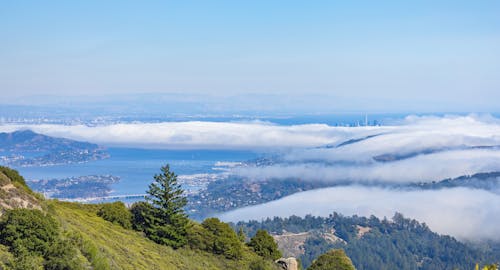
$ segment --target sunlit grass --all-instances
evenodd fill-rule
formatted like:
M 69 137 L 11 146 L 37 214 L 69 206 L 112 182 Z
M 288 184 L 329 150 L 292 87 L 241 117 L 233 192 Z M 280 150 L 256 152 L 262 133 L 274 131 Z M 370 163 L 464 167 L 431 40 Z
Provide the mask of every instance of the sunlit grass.
M 147 239 L 139 232 L 125 229 L 120 226 L 106 221 L 96 215 L 97 206 L 54 201 L 48 201 L 49 209 L 59 220 L 64 230 L 70 234 L 79 234 L 87 247 L 86 255 L 96 269 L 201 269 L 247 269 L 250 262 L 260 258 L 246 248 L 243 259 L 239 260 L 229 260 L 223 257 L 200 251 L 183 248 L 176 250 L 166 246 L 159 245 Z

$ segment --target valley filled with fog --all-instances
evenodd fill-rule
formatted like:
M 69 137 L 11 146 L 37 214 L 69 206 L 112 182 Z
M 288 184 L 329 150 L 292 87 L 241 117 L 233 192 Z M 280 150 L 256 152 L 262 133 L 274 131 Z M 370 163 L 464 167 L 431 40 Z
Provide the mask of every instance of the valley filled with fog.
M 45 135 L 89 142 L 109 147 L 123 147 L 183 151 L 205 150 L 214 151 L 228 151 L 223 155 L 214 155 L 214 161 L 206 161 L 203 169 L 197 169 L 191 178 L 195 179 L 199 173 L 209 172 L 213 175 L 208 183 L 225 179 L 235 179 L 249 183 L 278 182 L 284 179 L 311 183 L 310 187 L 281 195 L 249 205 L 237 205 L 218 215 L 228 221 L 259 219 L 276 216 L 305 215 L 309 214 L 326 216 L 334 212 L 349 215 L 391 217 L 396 211 L 426 223 L 435 231 L 467 240 L 500 240 L 495 232 L 500 216 L 500 180 L 496 174 L 490 175 L 485 179 L 473 175 L 500 172 L 500 120 L 490 115 L 410 116 L 375 125 L 353 125 L 347 126 L 316 123 L 282 125 L 260 120 L 211 122 L 203 121 L 147 123 L 139 122 L 112 123 L 92 126 L 43 124 L 32 125 L 11 123 L 0 125 L 1 132 L 29 129 Z M 239 161 L 235 158 L 225 158 L 238 150 L 255 152 L 255 159 L 242 160 L 217 173 L 216 161 Z M 139 184 L 137 179 L 127 180 L 136 188 L 146 186 L 147 182 Z M 184 169 L 181 173 L 184 178 L 189 177 L 191 171 Z M 473 176 L 465 181 L 455 180 L 455 178 Z M 160 165 L 161 156 L 154 162 Z M 439 184 L 447 178 L 447 184 Z M 117 183 L 115 189 L 121 186 Z

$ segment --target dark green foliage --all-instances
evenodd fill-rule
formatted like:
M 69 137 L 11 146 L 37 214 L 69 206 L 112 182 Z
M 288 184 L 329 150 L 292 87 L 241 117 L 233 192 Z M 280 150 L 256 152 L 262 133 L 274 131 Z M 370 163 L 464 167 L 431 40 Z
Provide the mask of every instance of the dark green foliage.
M 161 174 L 154 175 L 154 182 L 149 185 L 149 190 L 146 192 L 150 195 L 146 198 L 155 208 L 159 209 L 167 220 L 174 219 L 178 217 L 185 218 L 187 217 L 183 208 L 187 205 L 187 200 L 183 193 L 185 192 L 177 180 L 177 175 L 171 171 L 169 165 L 161 167 Z
M 140 231 L 145 231 L 146 227 L 151 221 L 153 215 L 154 209 L 152 205 L 146 202 L 140 201 L 141 202 L 137 202 L 133 203 L 130 209 L 132 222 L 132 226 L 135 230 Z
M 106 220 L 119 225 L 127 229 L 131 229 L 132 225 L 131 220 L 132 216 L 130 212 L 126 207 L 124 203 L 118 201 L 118 202 L 102 204 L 97 214 L 99 216 Z
M 59 225 L 54 218 L 38 210 L 17 209 L 7 211 L 0 222 L 0 234 L 1 244 L 8 246 L 10 250 L 15 256 L 14 269 L 68 269 L 83 269 L 81 261 L 78 260 L 77 251 L 71 242 L 61 237 Z
M 146 198 L 148 202 L 135 206 L 132 212 L 133 216 L 134 227 L 142 230 L 148 238 L 160 244 L 178 248 L 184 246 L 187 242 L 187 227 L 189 220 L 184 210 L 187 200 L 183 193 L 184 192 L 177 180 L 177 175 L 170 171 L 169 164 L 161 168 L 162 173 L 154 176 L 154 182 L 149 185 L 148 195 Z
M 195 249 L 203 250 L 205 251 L 212 252 L 213 248 L 213 241 L 214 235 L 205 228 L 200 224 L 196 223 L 192 223 L 188 228 L 188 243 L 190 247 L 190 248 Z
M 278 246 L 274 240 L 275 239 L 264 230 L 258 230 L 254 237 L 252 237 L 248 245 L 253 248 L 254 251 L 259 255 L 267 259 L 275 260 L 281 257 L 281 253 L 278 249 Z
M 44 256 L 45 257 L 44 270 L 68 270 L 72 269 L 76 270 L 79 269 L 83 269 L 81 264 L 77 257 L 77 252 L 76 250 L 70 241 L 63 239 L 59 239 L 50 245 Z
M 316 231 L 306 241 L 304 245 L 305 252 L 300 257 L 303 266 L 307 267 L 317 257 L 331 249 L 343 248 L 358 270 L 381 269 L 435 270 L 473 269 L 476 263 L 486 263 L 498 261 L 500 257 L 500 251 L 494 243 L 489 243 L 484 248 L 462 243 L 451 237 L 439 235 L 431 231 L 426 225 L 410 219 L 404 218 L 401 214 L 396 214 L 392 222 L 386 219 L 381 220 L 373 216 L 369 218 L 355 216 L 347 217 L 334 213 L 328 217 L 318 217 L 308 216 L 304 218 L 293 216 L 286 218 L 279 218 L 267 219 L 260 222 L 255 221 L 235 223 L 234 228 L 242 226 L 249 236 L 254 235 L 258 229 L 264 229 L 274 233 L 279 234 L 285 231 L 293 233 Z M 330 232 L 335 228 L 335 235 L 347 241 L 347 244 L 340 242 L 333 243 L 321 235 L 325 232 Z M 371 228 L 369 232 L 358 238 L 356 225 Z
M 16 183 L 18 183 L 27 188 L 27 186 L 24 178 L 19 174 L 17 170 L 12 169 L 8 167 L 2 166 L 0 166 L 0 172 L 1 172 L 7 176 L 12 181 Z
M 333 248 L 334 246 L 332 243 L 319 236 L 314 236 L 309 238 L 305 241 L 304 246 L 305 247 L 304 253 L 301 257 L 302 263 L 303 266 L 307 266 L 311 264 L 313 260 L 314 260 L 319 256 L 327 252 Z
M 179 221 L 170 221 L 173 223 L 166 223 L 161 219 L 153 217 L 153 222 L 146 227 L 145 232 L 146 236 L 155 242 L 159 244 L 169 246 L 173 248 L 179 248 L 187 244 L 187 235 L 186 228 L 179 227 L 175 225 L 173 225 Z
M 189 228 L 188 241 L 191 248 L 203 250 L 216 254 L 220 254 L 229 259 L 238 259 L 242 258 L 243 252 L 243 246 L 234 230 L 226 223 L 222 222 L 216 218 L 208 218 L 200 225 L 194 224 Z
M 211 243 L 213 252 L 217 254 L 223 254 L 227 258 L 239 259 L 242 255 L 242 250 L 243 246 L 234 230 L 226 223 L 222 222 L 216 218 L 207 218 L 202 224 L 203 228 L 213 235 Z
M 344 251 L 340 249 L 335 249 L 337 250 L 332 250 L 318 257 L 312 264 L 307 270 L 355 270 L 355 269 L 351 261 L 347 256 Z
M 14 209 L 6 212 L 0 223 L 0 240 L 2 244 L 10 247 L 12 252 L 17 256 L 23 253 L 31 253 L 39 255 L 43 255 L 50 246 L 58 237 L 58 223 L 51 217 L 38 210 Z

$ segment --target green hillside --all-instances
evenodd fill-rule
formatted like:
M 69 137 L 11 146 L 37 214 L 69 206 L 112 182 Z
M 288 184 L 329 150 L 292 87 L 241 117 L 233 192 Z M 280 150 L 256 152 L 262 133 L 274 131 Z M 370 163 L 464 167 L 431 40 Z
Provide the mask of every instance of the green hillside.
M 186 248 L 175 250 L 169 247 L 157 244 L 146 238 L 139 232 L 125 229 L 118 225 L 108 222 L 97 216 L 95 212 L 97 207 L 93 205 L 85 205 L 53 201 L 48 201 L 49 210 L 57 217 L 65 231 L 80 234 L 83 239 L 98 248 L 99 255 L 109 263 L 110 269 L 227 269 L 248 269 L 250 262 L 261 259 L 246 247 L 242 260 L 230 260 L 222 256 L 196 250 L 196 251 Z
M 437 235 L 415 221 L 400 218 L 389 223 L 375 219 L 334 216 L 329 219 L 308 217 L 304 219 L 296 217 L 284 220 L 277 218 L 264 221 L 237 224 L 238 234 L 229 225 L 214 218 L 209 218 L 199 224 L 186 218 L 184 228 L 173 228 L 170 224 L 183 224 L 172 219 L 182 217 L 182 210 L 154 208 L 167 200 L 172 207 L 171 194 L 183 195 L 174 185 L 166 185 L 172 188 L 165 189 L 159 185 L 150 185 L 158 196 L 151 204 L 143 202 L 134 205 L 129 209 L 121 202 L 101 204 L 85 204 L 46 200 L 41 196 L 32 192 L 25 184 L 23 178 L 16 171 L 0 166 L 0 265 L 0 269 L 23 270 L 35 269 L 39 270 L 130 269 L 233 269 L 272 270 L 283 269 L 274 261 L 282 256 L 274 239 L 268 232 L 285 231 L 297 233 L 322 228 L 334 228 L 337 235 L 325 233 L 305 240 L 303 247 L 304 254 L 298 256 L 306 266 L 311 264 L 310 269 L 354 269 L 350 260 L 341 249 L 345 250 L 357 269 L 458 269 L 472 269 L 476 261 L 485 263 L 495 261 L 494 256 L 469 247 L 451 238 Z M 175 182 L 175 175 L 164 166 L 164 174 L 155 176 L 155 183 L 160 184 L 162 180 Z M 418 267 L 412 267 L 422 255 L 427 260 Z M 341 241 L 328 242 L 320 235 L 326 236 L 330 239 L 345 239 Z M 244 230 L 252 237 L 248 242 Z M 158 221 L 157 214 L 166 214 Z M 410 262 L 402 262 L 410 257 L 414 260 Z M 179 196 L 179 201 L 182 206 L 184 200 Z M 360 228 L 371 228 L 365 230 L 360 234 Z M 487 269 L 496 269 L 495 265 Z M 334 223 L 335 227 L 327 226 Z
M 10 170 L 5 173 L 0 173 L 1 180 L 0 189 L 7 187 L 9 192 L 3 192 L 3 201 L 18 201 L 18 198 L 33 198 L 37 203 L 36 208 L 24 204 L 1 206 L 0 229 L 0 269 L 193 269 L 278 269 L 273 261 L 259 256 L 248 246 L 238 240 L 238 255 L 235 259 L 222 252 L 211 252 L 211 247 L 197 248 L 197 239 L 209 245 L 213 242 L 219 244 L 218 251 L 224 251 L 224 237 L 228 238 L 228 234 L 214 239 L 208 239 L 202 225 L 189 220 L 188 232 L 195 248 L 188 244 L 177 249 L 164 245 L 158 244 L 147 238 L 143 232 L 127 229 L 120 225 L 103 219 L 101 209 L 112 204 L 101 204 L 97 205 L 63 202 L 55 200 L 45 200 L 39 196 L 33 197 L 32 192 L 26 188 L 22 179 Z M 235 232 L 226 224 L 212 218 L 209 223 L 217 227 L 230 228 L 229 236 L 238 239 Z M 6 174 L 15 175 L 17 179 L 12 179 Z

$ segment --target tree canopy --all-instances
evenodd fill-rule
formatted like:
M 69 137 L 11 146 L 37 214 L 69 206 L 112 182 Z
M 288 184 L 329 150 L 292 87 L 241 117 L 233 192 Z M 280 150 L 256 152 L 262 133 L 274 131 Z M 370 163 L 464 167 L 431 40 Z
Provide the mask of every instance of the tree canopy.
M 356 270 L 349 258 L 342 249 L 334 249 L 318 257 L 312 264 L 307 270 Z
M 99 216 L 106 220 L 119 225 L 129 230 L 132 226 L 131 223 L 131 212 L 127 208 L 123 202 L 117 201 L 117 202 L 101 204 L 97 214 Z
M 184 209 L 187 202 L 184 192 L 177 179 L 177 175 L 171 171 L 169 165 L 161 166 L 161 173 L 154 176 L 154 181 L 149 186 L 148 195 L 146 198 L 147 202 L 143 203 L 137 204 L 132 209 L 134 228 L 144 231 L 148 238 L 160 244 L 167 245 L 176 248 L 184 246 L 187 242 L 187 228 L 189 221 Z
M 252 237 L 248 245 L 253 248 L 256 253 L 262 257 L 274 260 L 278 259 L 282 256 L 281 252 L 278 250 L 278 246 L 273 237 L 265 230 L 258 230 L 254 237 Z

